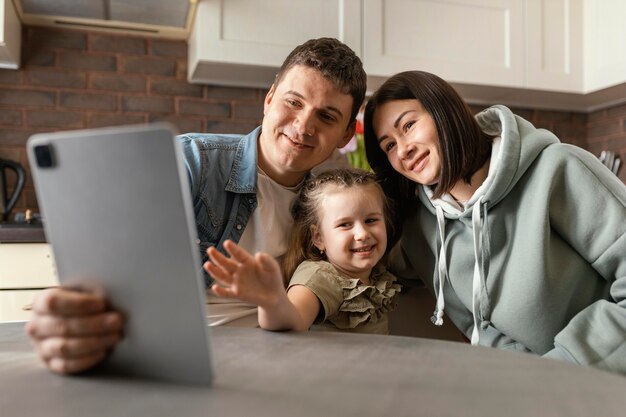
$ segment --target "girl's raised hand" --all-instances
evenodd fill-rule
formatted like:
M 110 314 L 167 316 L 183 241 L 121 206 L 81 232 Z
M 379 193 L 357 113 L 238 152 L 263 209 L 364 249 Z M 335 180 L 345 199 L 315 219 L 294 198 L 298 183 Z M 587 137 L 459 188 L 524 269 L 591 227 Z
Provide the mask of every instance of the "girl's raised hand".
M 286 295 L 281 271 L 278 262 L 271 256 L 265 253 L 258 253 L 254 256 L 228 239 L 223 245 L 230 257 L 224 255 L 211 246 L 207 251 L 210 260 L 204 264 L 204 268 L 218 283 L 210 287 L 217 296 L 228 298 L 234 298 L 263 307 L 270 308 Z

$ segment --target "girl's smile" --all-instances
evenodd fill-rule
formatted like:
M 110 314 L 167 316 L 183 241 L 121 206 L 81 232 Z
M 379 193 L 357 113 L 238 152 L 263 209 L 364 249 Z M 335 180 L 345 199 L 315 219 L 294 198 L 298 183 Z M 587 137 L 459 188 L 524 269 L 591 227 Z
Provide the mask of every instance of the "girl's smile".
M 313 242 L 318 249 L 325 251 L 328 261 L 338 270 L 349 277 L 358 278 L 365 283 L 369 283 L 369 277 L 374 266 L 378 263 L 385 253 L 387 242 L 387 236 L 382 197 L 374 184 L 345 189 L 330 185 L 322 200 L 320 211 L 320 224 L 312 227 Z

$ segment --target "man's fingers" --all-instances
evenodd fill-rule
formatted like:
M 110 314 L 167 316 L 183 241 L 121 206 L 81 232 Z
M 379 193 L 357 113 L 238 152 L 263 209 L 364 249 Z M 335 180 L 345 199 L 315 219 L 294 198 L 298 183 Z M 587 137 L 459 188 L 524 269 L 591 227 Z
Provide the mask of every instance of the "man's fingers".
M 59 337 L 48 338 L 40 342 L 36 347 L 41 357 L 46 361 L 56 358 L 62 358 L 67 360 L 74 359 L 79 359 L 88 356 L 99 355 L 105 353 L 117 343 L 121 338 L 116 334 L 100 337 L 63 338 Z
M 96 354 L 73 359 L 57 358 L 53 358 L 46 361 L 48 368 L 55 373 L 64 374 L 72 374 L 81 372 L 90 369 L 103 360 L 106 355 L 106 352 L 101 352 Z
M 121 315 L 115 311 L 91 316 L 77 318 L 65 317 L 58 317 L 47 315 L 41 315 L 27 323 L 26 328 L 27 333 L 33 338 L 41 340 L 50 337 L 62 337 L 93 336 L 109 334 L 120 333 L 123 326 L 123 321 Z
M 95 294 L 80 292 L 62 288 L 54 288 L 42 291 L 35 299 L 33 303 L 33 311 L 37 314 L 51 314 L 67 316 L 93 314 L 103 312 L 107 307 L 106 302 L 103 297 Z

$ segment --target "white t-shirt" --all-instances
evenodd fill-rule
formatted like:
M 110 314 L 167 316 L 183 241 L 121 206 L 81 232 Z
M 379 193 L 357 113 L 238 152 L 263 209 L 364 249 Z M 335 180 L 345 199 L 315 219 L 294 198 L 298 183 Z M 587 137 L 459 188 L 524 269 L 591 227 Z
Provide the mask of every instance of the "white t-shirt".
M 284 187 L 267 176 L 261 169 L 257 167 L 257 206 L 250 218 L 238 244 L 250 253 L 265 252 L 277 258 L 283 256 L 286 252 L 293 223 L 292 217 L 290 212 L 291 206 L 302 183 L 292 187 Z M 208 315 L 209 324 L 213 326 L 226 324 L 241 327 L 258 327 L 257 312 L 257 307 L 237 300 L 218 298 L 211 291 L 207 291 Z
M 301 183 L 294 187 L 284 187 L 267 176 L 262 170 L 258 167 L 257 192 L 257 206 L 251 216 L 238 244 L 251 253 L 265 252 L 276 258 L 285 255 L 293 223 L 292 217 L 290 212 L 292 204 L 301 185 Z

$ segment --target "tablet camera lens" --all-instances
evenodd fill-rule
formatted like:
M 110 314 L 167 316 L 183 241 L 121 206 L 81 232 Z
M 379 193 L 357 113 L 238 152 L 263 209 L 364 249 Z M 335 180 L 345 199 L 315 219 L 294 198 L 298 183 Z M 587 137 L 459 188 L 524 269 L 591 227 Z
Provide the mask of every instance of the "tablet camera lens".
M 37 145 L 34 149 L 37 165 L 42 168 L 48 168 L 54 166 L 53 154 L 52 149 L 50 145 Z

